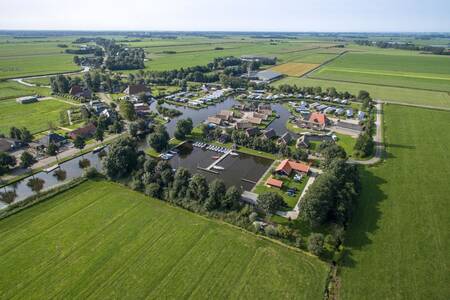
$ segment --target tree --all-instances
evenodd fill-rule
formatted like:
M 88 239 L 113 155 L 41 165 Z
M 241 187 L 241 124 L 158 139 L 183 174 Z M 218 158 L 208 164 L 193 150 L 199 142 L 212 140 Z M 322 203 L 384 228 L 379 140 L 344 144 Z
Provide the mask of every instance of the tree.
M 323 253 L 324 247 L 323 249 L 324 243 L 324 238 L 323 234 L 319 233 L 312 233 L 308 239 L 308 251 L 313 254 L 319 256 Z
M 149 183 L 145 188 L 145 189 L 144 193 L 150 197 L 161 198 L 161 188 L 159 184 L 155 183 Z
M 79 149 L 81 154 L 82 154 L 82 150 L 83 150 L 86 144 L 85 145 L 85 140 L 82 136 L 78 135 L 77 135 L 74 141 L 74 146 L 78 149 Z
M 170 198 L 174 200 L 183 198 L 186 196 L 189 184 L 189 181 L 191 176 L 188 170 L 184 168 L 179 168 L 175 173 L 175 174 L 171 190 L 171 194 Z
M 226 191 L 226 187 L 223 181 L 219 179 L 216 179 L 210 183 L 209 188 L 209 194 L 207 199 L 206 200 L 205 204 L 205 208 L 210 211 L 219 208 L 221 204 L 221 200 L 224 195 L 225 195 Z
M 189 119 L 182 119 L 177 122 L 176 129 L 174 134 L 177 139 L 181 140 L 185 139 L 186 136 L 191 134 L 193 127 L 193 123 L 191 118 L 187 118 Z
M 308 153 L 304 150 L 300 148 L 296 148 L 292 155 L 295 160 L 302 161 L 307 161 L 308 159 Z
M 20 159 L 20 164 L 22 168 L 26 169 L 30 167 L 35 163 L 35 159 L 32 154 L 31 154 L 27 151 L 25 151 L 21 154 Z
M 90 167 L 91 164 L 89 160 L 87 159 L 83 159 L 79 160 L 79 166 L 81 169 L 85 169 L 89 167 Z
M 164 126 L 158 126 L 153 133 L 149 135 L 148 142 L 148 144 L 158 152 L 160 152 L 165 149 L 167 148 L 168 144 L 170 138 Z
M 137 156 L 136 145 L 134 141 L 129 137 L 125 137 L 120 139 L 111 145 L 107 155 L 103 160 L 103 166 L 105 170 L 107 176 L 112 179 L 117 179 L 122 178 L 129 174 L 135 167 L 137 163 Z
M 13 203 L 14 201 L 17 196 L 16 192 L 13 190 L 14 191 L 10 191 L 0 192 L 0 199 L 1 201 L 6 203 L 9 204 Z
M 104 138 L 104 130 L 98 127 L 97 128 L 94 134 L 94 139 L 99 142 L 103 142 Z
M 43 179 L 39 178 L 31 178 L 27 183 L 27 185 L 31 190 L 37 194 L 39 194 L 42 189 L 43 189 L 45 182 Z
M 208 196 L 208 184 L 205 177 L 203 175 L 199 174 L 195 174 L 191 179 L 189 183 L 188 192 L 188 197 L 193 200 L 195 200 L 201 203 L 205 203 L 204 202 Z
M 9 169 L 10 167 L 14 167 L 16 164 L 16 158 L 4 152 L 0 152 L 0 175 L 2 175 L 6 173 Z
M 67 176 L 67 172 L 65 170 L 61 169 L 57 169 L 54 173 L 54 174 L 52 175 L 56 177 L 58 181 L 63 181 L 65 180 Z
M 47 148 L 46 150 L 47 154 L 47 155 L 52 156 L 56 156 L 58 152 L 58 148 L 56 144 L 52 143 L 50 143 Z
M 222 208 L 228 210 L 234 208 L 238 204 L 241 197 L 241 193 L 239 191 L 235 186 L 231 186 L 226 192 L 225 197 L 224 196 L 221 205 Z
M 321 163 L 321 164 L 323 168 L 327 168 L 334 159 L 346 159 L 347 155 L 345 151 L 342 147 L 338 145 L 333 142 L 323 142 L 319 147 L 319 151 L 323 159 Z
M 362 157 L 366 157 L 370 156 L 373 152 L 375 144 L 374 145 L 373 137 L 369 134 L 365 132 L 364 132 L 359 135 L 354 147 L 357 156 Z
M 134 106 L 131 102 L 124 100 L 123 99 L 120 103 L 119 108 L 120 113 L 123 118 L 129 121 L 134 121 L 136 118 L 136 112 L 134 108 Z
M 268 214 L 273 214 L 283 206 L 287 206 L 283 199 L 279 194 L 272 192 L 266 192 L 268 193 L 263 193 L 258 196 L 257 205 Z

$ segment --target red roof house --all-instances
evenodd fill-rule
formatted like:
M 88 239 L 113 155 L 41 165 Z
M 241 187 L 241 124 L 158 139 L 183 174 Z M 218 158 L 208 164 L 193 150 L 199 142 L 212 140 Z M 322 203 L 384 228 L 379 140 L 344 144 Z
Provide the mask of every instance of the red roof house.
M 309 173 L 310 167 L 309 165 L 303 163 L 299 163 L 286 159 L 281 162 L 278 166 L 275 171 L 279 173 L 282 173 L 289 176 L 292 172 L 293 171 L 295 171 L 303 173 Z
M 275 179 L 272 177 L 271 177 L 266 181 L 266 185 L 273 187 L 275 187 L 281 189 L 283 185 L 283 182 L 279 180 Z

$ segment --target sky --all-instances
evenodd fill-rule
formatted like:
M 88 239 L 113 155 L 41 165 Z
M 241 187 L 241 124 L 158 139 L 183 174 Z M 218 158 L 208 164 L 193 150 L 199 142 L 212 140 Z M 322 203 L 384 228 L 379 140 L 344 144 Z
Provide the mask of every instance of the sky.
M 0 29 L 65 30 L 130 30 L 213 31 L 285 31 L 302 32 L 306 31 L 325 32 L 450 32 L 450 0 L 295 0 L 218 0 L 77 0 L 73 1 L 55 0 L 0 0 Z

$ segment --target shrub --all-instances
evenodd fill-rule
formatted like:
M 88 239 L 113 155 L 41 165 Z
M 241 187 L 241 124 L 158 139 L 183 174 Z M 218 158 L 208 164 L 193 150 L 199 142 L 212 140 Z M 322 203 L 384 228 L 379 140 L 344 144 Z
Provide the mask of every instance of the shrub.
M 265 227 L 264 231 L 267 236 L 272 237 L 276 237 L 278 235 L 278 231 L 277 228 L 272 225 L 269 225 Z
M 87 159 L 81 159 L 79 162 L 79 167 L 83 169 L 85 169 L 89 167 L 90 165 L 90 161 Z
M 324 247 L 323 249 L 324 243 L 324 238 L 323 234 L 318 233 L 314 233 L 312 234 L 311 234 L 308 240 L 308 251 L 313 254 L 319 256 L 323 253 Z

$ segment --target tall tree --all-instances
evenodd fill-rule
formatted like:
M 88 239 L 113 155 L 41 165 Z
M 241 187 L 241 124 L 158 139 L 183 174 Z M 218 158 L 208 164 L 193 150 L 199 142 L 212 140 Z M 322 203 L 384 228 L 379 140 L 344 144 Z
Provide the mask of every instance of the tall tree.
M 219 179 L 216 179 L 210 183 L 209 188 L 209 195 L 207 199 L 206 198 L 205 207 L 206 209 L 211 211 L 212 210 L 218 209 L 221 205 L 221 200 L 224 196 L 226 192 L 226 187 L 223 181 Z
M 43 189 L 45 182 L 43 179 L 39 178 L 35 177 L 37 178 L 32 178 L 27 182 L 27 186 L 34 192 L 37 194 L 39 194 L 42 189 Z
M 27 151 L 25 151 L 21 154 L 20 159 L 20 164 L 22 168 L 26 169 L 30 167 L 35 163 L 35 159 L 34 156 Z

